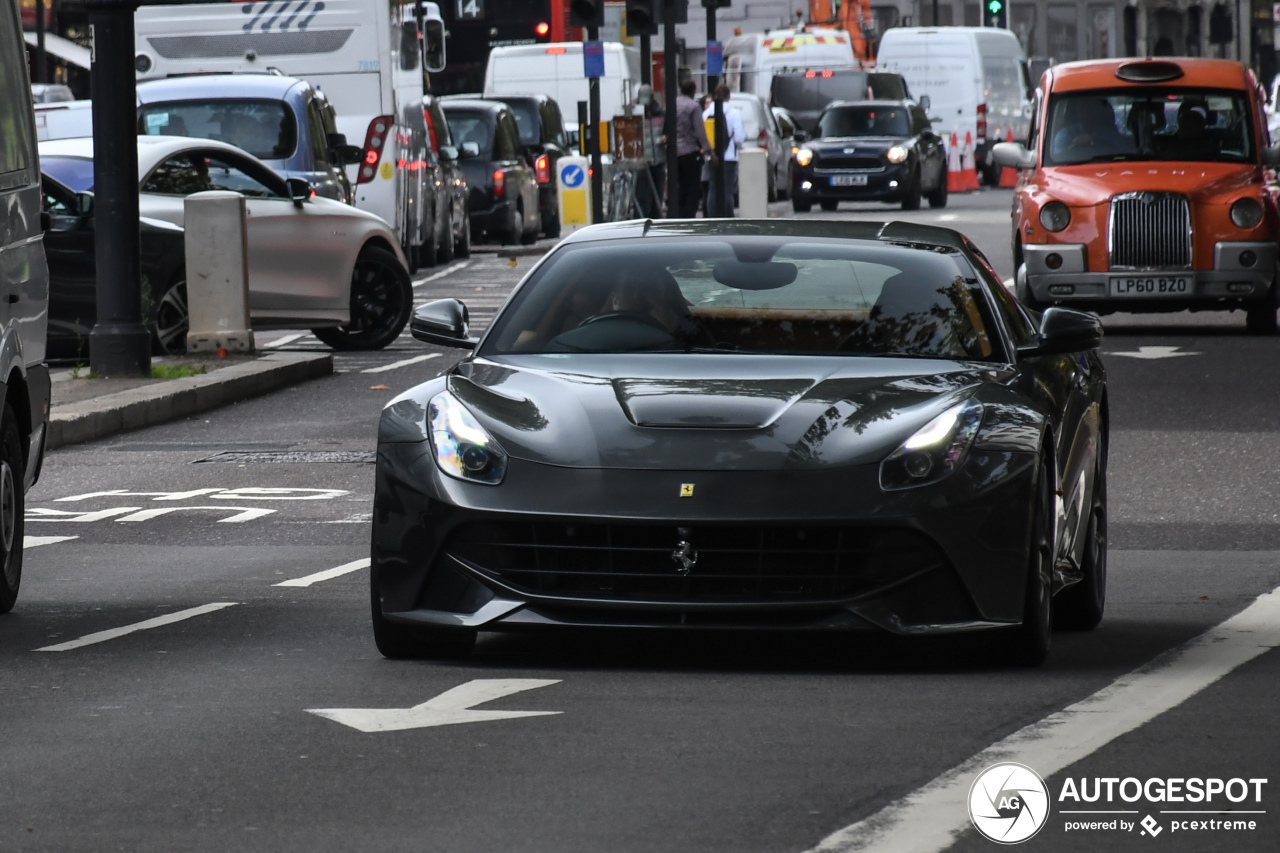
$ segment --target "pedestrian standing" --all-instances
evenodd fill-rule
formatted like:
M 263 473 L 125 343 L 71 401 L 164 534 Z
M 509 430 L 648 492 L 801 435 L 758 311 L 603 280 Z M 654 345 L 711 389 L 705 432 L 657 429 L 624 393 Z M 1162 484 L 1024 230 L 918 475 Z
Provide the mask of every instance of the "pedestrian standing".
M 707 157 L 703 163 L 700 178 L 700 202 L 704 217 L 709 215 L 707 204 L 712 165 L 712 157 Z M 706 110 L 713 105 L 712 95 L 708 93 L 703 95 L 698 99 L 701 112 L 705 114 Z M 705 119 L 703 123 L 705 129 Z
M 711 147 L 707 137 L 701 111 L 697 102 L 693 98 L 697 90 L 696 83 L 690 78 L 681 83 L 681 93 L 676 100 L 676 122 L 678 197 L 675 205 L 676 215 L 680 218 L 696 218 L 699 198 L 699 181 L 703 157 L 711 157 Z M 668 198 L 668 212 L 672 210 L 672 200 Z
M 717 179 L 718 169 L 712 169 L 707 208 L 710 216 L 723 217 L 734 217 L 734 197 L 737 190 L 738 149 L 745 141 L 745 129 L 739 110 L 731 104 L 730 91 L 726 85 L 720 84 L 715 89 L 715 100 L 721 104 L 725 128 L 725 141 L 723 149 L 725 190 L 724 194 L 725 210 L 721 211 L 718 207 L 720 197 Z M 715 108 L 714 104 L 704 112 L 704 118 L 714 118 Z

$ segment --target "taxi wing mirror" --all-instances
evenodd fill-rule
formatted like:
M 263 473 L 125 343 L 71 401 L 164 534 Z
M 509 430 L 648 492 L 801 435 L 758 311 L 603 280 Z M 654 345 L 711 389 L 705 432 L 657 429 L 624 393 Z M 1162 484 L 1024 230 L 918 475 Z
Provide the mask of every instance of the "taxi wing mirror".
M 1021 143 L 1013 142 L 1002 142 L 995 145 L 992 150 L 992 158 L 995 165 L 1005 168 L 1022 169 L 1035 169 L 1037 164 L 1037 157 L 1035 153 L 1027 150 Z

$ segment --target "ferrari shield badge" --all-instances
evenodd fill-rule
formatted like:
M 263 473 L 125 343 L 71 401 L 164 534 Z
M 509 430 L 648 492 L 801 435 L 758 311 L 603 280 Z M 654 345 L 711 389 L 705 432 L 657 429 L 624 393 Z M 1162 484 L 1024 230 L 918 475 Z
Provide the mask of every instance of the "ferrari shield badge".
M 680 485 L 680 497 L 685 498 L 689 498 L 693 497 L 695 484 L 689 483 L 685 483 Z

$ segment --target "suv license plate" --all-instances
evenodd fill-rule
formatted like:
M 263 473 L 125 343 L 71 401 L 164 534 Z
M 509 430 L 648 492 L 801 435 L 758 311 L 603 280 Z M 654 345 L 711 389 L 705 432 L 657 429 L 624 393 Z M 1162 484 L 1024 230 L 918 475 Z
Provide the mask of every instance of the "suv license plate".
M 1190 295 L 1192 291 L 1191 279 L 1187 276 L 1125 276 L 1110 278 L 1110 295 L 1116 297 L 1153 297 Z
M 867 186 L 867 176 L 860 174 L 852 174 L 850 175 L 831 175 L 830 182 L 832 186 Z

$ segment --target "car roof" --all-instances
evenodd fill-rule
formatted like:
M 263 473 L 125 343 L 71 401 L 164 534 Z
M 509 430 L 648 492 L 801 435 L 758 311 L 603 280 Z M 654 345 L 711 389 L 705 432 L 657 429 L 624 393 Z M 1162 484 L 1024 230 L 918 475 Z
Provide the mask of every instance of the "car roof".
M 964 238 L 959 232 L 943 227 L 900 221 L 885 222 L 779 219 L 762 220 L 636 220 L 595 225 L 577 230 L 563 240 L 564 244 L 603 240 L 657 237 L 787 237 L 852 240 L 897 245 L 904 244 L 930 250 L 940 247 L 953 250 L 965 250 Z
M 259 162 L 256 158 L 239 148 L 221 141 L 185 137 L 141 135 L 137 137 L 140 177 L 167 157 L 185 150 L 223 150 Z M 93 160 L 94 154 L 93 137 L 73 138 L 43 141 L 38 143 L 40 157 L 69 157 Z
M 199 99 L 254 98 L 282 100 L 296 87 L 309 85 L 297 78 L 264 73 L 232 73 L 228 74 L 202 74 L 145 81 L 137 83 L 137 99 L 142 104 L 179 100 Z
M 915 105 L 915 101 L 886 99 L 880 99 L 876 100 L 856 100 L 852 101 L 844 100 L 831 101 L 824 109 L 825 110 L 837 107 L 864 107 L 887 108 L 900 108 Z
M 1139 87 L 1167 83 L 1171 85 L 1244 90 L 1248 88 L 1244 68 L 1239 62 L 1221 59 L 1178 57 L 1140 59 L 1129 58 L 1073 62 L 1052 66 L 1048 71 L 1052 79 L 1052 91 L 1057 92 L 1109 88 Z M 1121 67 L 1130 66 L 1140 71 L 1142 67 L 1158 63 L 1175 65 L 1184 73 L 1177 79 L 1151 83 L 1129 82 L 1116 76 Z
M 506 93 L 502 94 L 489 96 L 486 100 L 496 100 L 504 102 L 532 100 L 540 103 L 551 100 L 550 96 L 544 93 Z
M 505 103 L 482 99 L 461 99 L 443 98 L 440 103 L 447 113 L 452 110 L 469 110 L 493 112 L 509 109 Z

